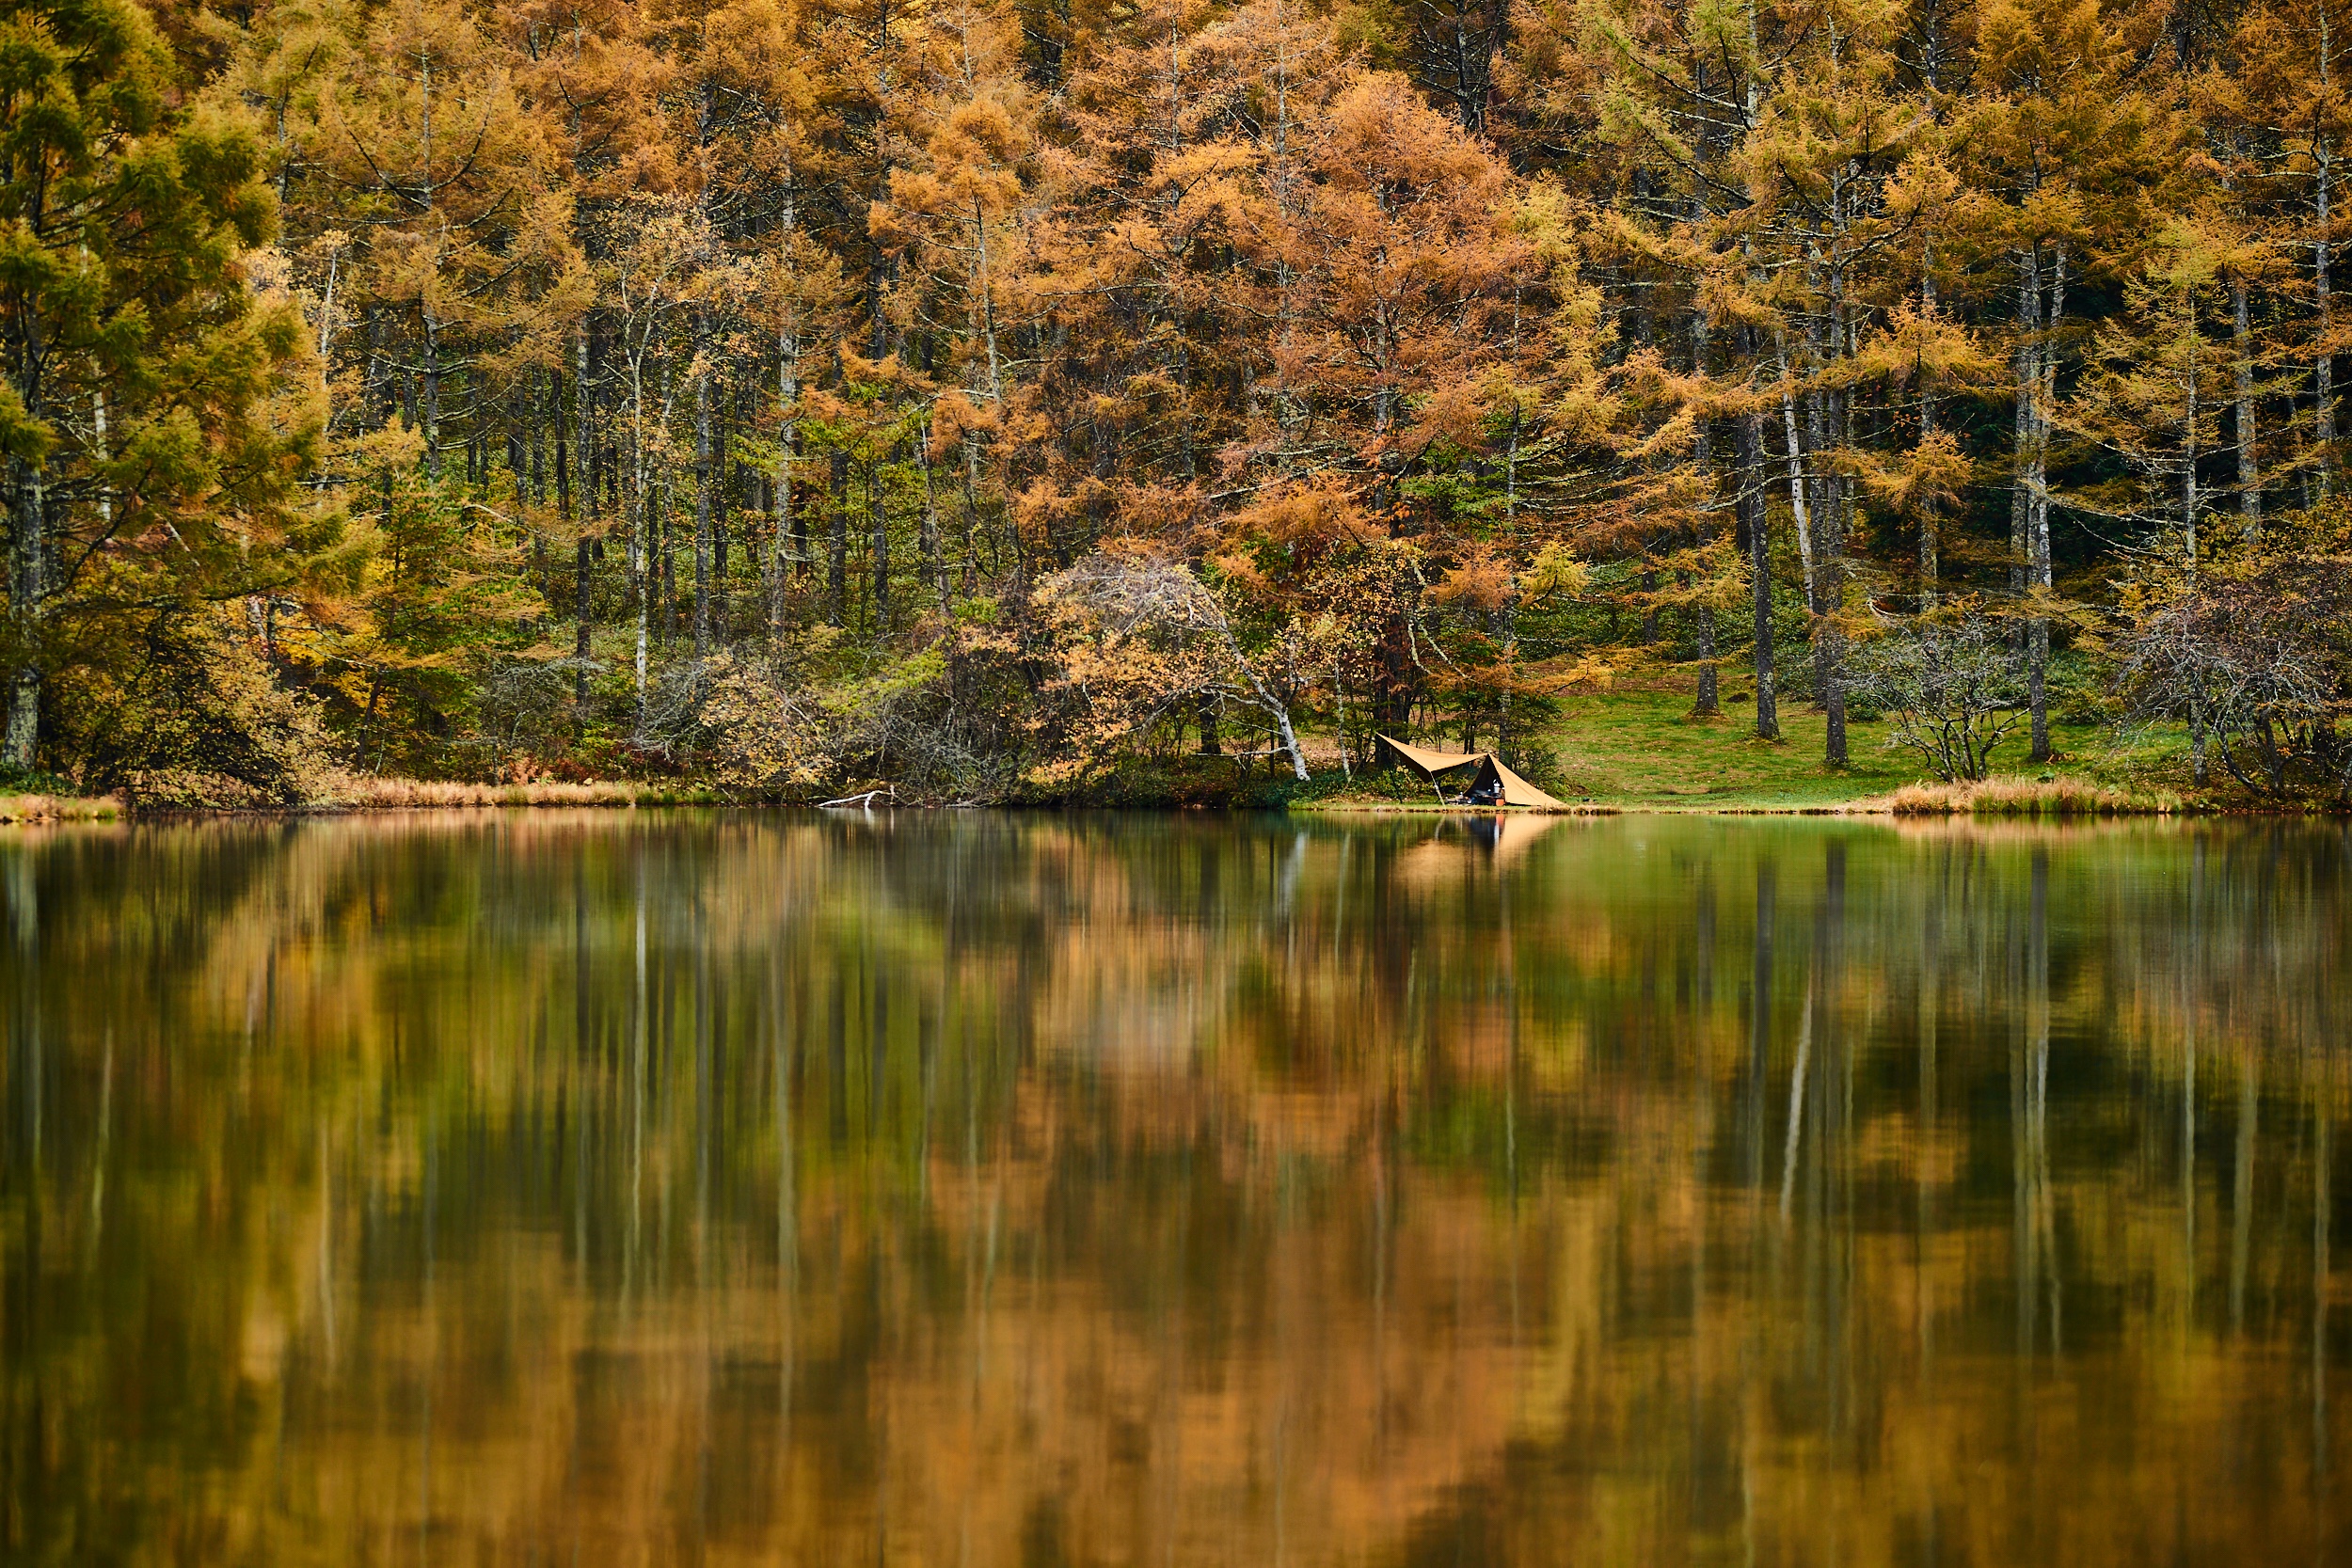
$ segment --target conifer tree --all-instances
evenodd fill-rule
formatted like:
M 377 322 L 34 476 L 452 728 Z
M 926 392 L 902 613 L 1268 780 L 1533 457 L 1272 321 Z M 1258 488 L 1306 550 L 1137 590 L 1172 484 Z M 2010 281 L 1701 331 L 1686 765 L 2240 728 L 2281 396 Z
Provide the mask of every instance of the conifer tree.
M 187 614 L 191 603 L 283 582 L 306 546 L 292 489 L 313 457 L 316 404 L 294 394 L 307 346 L 292 304 L 253 290 L 246 253 L 271 236 L 276 215 L 260 146 L 245 127 L 217 115 L 181 109 L 176 66 L 144 10 L 119 0 L 35 0 L 0 16 L 0 475 L 8 537 L 6 722 L 0 730 L 0 766 L 25 771 L 39 761 L 45 682 L 62 664 L 103 657 L 106 638 L 127 634 L 123 607 L 147 602 Z
M 2105 13 L 2096 0 L 1988 0 L 1978 14 L 1975 106 L 1966 130 L 1976 197 L 1974 242 L 1987 257 L 2003 253 L 2013 271 L 2012 380 L 2014 414 L 2010 499 L 2010 589 L 2020 600 L 2047 599 L 2055 586 L 2050 485 L 2055 420 L 2069 339 L 2068 293 L 2129 259 L 2172 162 L 2177 127 L 2137 85 L 2123 18 Z M 2037 605 L 2025 620 L 2033 762 L 2050 758 L 2047 698 L 2050 617 Z

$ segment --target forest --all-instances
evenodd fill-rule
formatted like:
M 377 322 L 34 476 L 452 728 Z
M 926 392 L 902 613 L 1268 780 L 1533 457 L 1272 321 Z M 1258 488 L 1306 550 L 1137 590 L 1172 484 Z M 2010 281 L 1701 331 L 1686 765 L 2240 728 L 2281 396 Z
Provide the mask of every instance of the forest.
M 904 800 L 1047 800 L 1364 770 L 1376 732 L 1445 737 L 1550 777 L 1565 699 L 1638 686 L 1686 692 L 1692 718 L 1774 741 L 1788 714 L 1819 712 L 1822 766 L 1849 761 L 1848 721 L 1886 718 L 1946 779 L 2052 758 L 2054 721 L 2164 736 L 2185 784 L 2278 803 L 2352 799 L 2352 535 L 2334 359 L 2352 343 L 2331 295 L 2352 132 L 2352 5 L 2340 0 L 8 0 L 0 23 L 0 470 L 8 532 L 0 772 L 160 804 L 301 804 L 350 773 L 435 780 L 688 779 L 744 799 L 815 800 L 887 784 Z

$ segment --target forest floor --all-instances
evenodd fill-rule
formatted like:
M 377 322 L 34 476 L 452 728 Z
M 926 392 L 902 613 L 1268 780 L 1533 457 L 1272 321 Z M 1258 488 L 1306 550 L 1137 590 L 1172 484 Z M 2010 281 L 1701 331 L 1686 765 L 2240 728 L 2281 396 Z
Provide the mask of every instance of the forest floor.
M 1569 699 L 1551 743 L 1557 761 L 1540 784 L 1571 805 L 1642 811 L 1815 811 L 1854 808 L 1934 777 L 1918 752 L 1890 744 L 1891 725 L 1881 720 L 1849 721 L 1849 766 L 1833 769 L 1823 762 L 1826 718 L 1820 711 L 1791 703 L 1781 708 L 1782 739 L 1775 744 L 1754 737 L 1752 708 L 1727 705 L 1721 719 L 1702 721 L 1689 718 L 1690 694 L 1667 690 L 1618 690 Z M 2054 764 L 2034 768 L 2026 764 L 2027 738 L 2022 725 L 1994 755 L 1995 775 L 2070 778 L 2133 792 L 2182 789 L 2186 774 L 2182 737 L 2158 731 L 2120 737 L 2110 725 L 2053 725 Z M 1316 808 L 1435 805 L 1426 787 L 1386 774 L 1355 787 L 1317 793 Z

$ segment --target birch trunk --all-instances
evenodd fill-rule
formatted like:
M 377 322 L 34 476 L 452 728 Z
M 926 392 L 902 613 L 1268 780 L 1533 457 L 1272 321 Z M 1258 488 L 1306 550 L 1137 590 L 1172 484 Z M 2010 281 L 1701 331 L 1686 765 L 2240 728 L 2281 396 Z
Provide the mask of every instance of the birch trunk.
M 2045 602 L 2054 585 L 2046 467 L 2055 389 L 2056 357 L 2048 337 L 2062 317 L 2066 281 L 2066 254 L 2061 246 L 2053 257 L 2046 314 L 2037 325 L 2036 383 L 2030 404 L 2034 423 L 2030 433 L 2028 579 L 2029 591 Z M 2052 755 L 2048 719 L 2047 675 L 2050 643 L 2050 619 L 2039 610 L 2029 619 L 2027 679 L 2031 734 L 2030 763 L 2048 763 Z
M 37 756 L 41 674 L 37 659 L 46 598 L 45 509 L 41 473 L 29 463 L 13 456 L 7 459 L 9 543 L 9 610 L 16 664 L 8 674 L 5 732 L 0 732 L 0 764 L 18 771 L 30 771 Z M 26 399 L 28 411 L 38 418 L 39 402 Z

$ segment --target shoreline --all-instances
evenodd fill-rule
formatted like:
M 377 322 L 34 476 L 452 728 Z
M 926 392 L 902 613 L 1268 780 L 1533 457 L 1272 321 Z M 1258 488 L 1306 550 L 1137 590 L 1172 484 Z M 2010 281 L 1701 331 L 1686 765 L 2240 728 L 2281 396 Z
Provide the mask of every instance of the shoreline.
M 620 812 L 682 810 L 834 812 L 859 815 L 969 811 L 1035 814 L 1118 813 L 1177 816 L 1286 816 L 1301 817 L 1567 818 L 1631 817 L 1855 817 L 1899 821 L 1972 820 L 2064 823 L 2208 819 L 2342 820 L 2352 812 L 2318 807 L 2292 808 L 2183 802 L 2162 804 L 2113 803 L 2088 809 L 2061 804 L 2005 803 L 1981 807 L 1964 802 L 1908 807 L 1879 796 L 1842 802 L 1678 804 L 1590 801 L 1562 809 L 1456 805 L 1429 802 L 1328 800 L 1269 805 L 1063 801 L 1038 802 L 842 805 L 729 798 L 666 790 L 635 795 L 606 788 L 569 798 L 527 798 L 523 786 L 485 787 L 424 800 L 341 801 L 282 805 L 133 805 L 115 798 L 0 797 L 0 828 L 97 823 L 129 825 L 199 819 L 278 820 L 370 816 L 426 816 L 456 812 Z
M 1836 767 L 1822 762 L 1823 717 L 1802 708 L 1783 713 L 1781 738 L 1763 741 L 1724 718 L 1692 720 L 1687 694 L 1661 688 L 1623 688 L 1567 699 L 1556 721 L 1532 739 L 1528 775 L 1565 803 L 1560 816 L 1974 817 L 2061 820 L 2147 816 L 2341 817 L 2352 810 L 2346 801 L 2268 801 L 2222 779 L 2202 789 L 2190 786 L 2185 736 L 2164 726 L 2125 729 L 2084 721 L 2053 723 L 2053 760 L 2040 765 L 2005 754 L 2009 770 L 1979 783 L 1943 783 L 1922 774 L 1920 759 L 1878 718 L 1850 719 L 1850 760 Z M 182 769 L 133 776 L 118 796 L 77 797 L 67 781 L 29 777 L 22 793 L 0 796 L 0 823 L 242 816 L 286 817 L 442 810 L 721 808 L 791 805 L 823 809 L 822 800 L 793 801 L 692 779 L 557 779 L 481 783 L 372 775 L 336 767 L 278 784 L 275 797 L 232 778 Z M 1057 787 L 1000 780 L 988 810 L 1032 811 L 1272 812 L 1304 816 L 1457 815 L 1468 808 L 1438 803 L 1424 784 L 1382 773 L 1352 773 L 1332 736 L 1306 736 L 1311 781 L 1230 754 L 1143 753 Z M 829 791 L 840 810 L 963 809 L 982 803 L 950 797 L 860 805 L 858 794 Z M 1469 745 L 1469 738 L 1433 730 L 1432 738 Z

